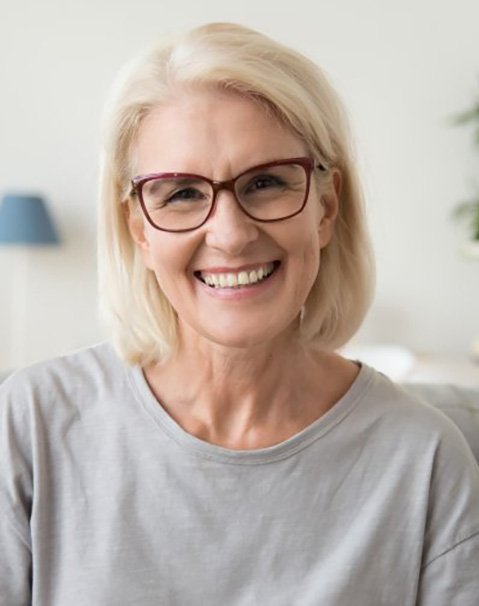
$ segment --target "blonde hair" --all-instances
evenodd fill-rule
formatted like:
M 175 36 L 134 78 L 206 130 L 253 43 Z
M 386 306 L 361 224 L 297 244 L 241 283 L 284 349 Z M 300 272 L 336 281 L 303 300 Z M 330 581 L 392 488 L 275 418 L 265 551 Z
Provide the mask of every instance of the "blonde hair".
M 124 207 L 129 195 L 133 147 L 141 120 L 155 107 L 173 99 L 172 95 L 184 86 L 213 86 L 247 96 L 274 110 L 275 115 L 304 141 L 311 155 L 330 168 L 337 168 L 343 178 L 339 211 L 332 240 L 322 251 L 321 267 L 304 307 L 299 332 L 300 338 L 322 349 L 334 349 L 348 341 L 358 328 L 370 304 L 374 275 L 371 251 L 365 223 L 362 195 L 351 147 L 351 138 L 341 104 L 334 90 L 318 67 L 302 55 L 253 30 L 234 24 L 207 24 L 154 48 L 125 69 L 117 85 L 107 109 L 107 121 L 101 175 L 99 230 L 99 272 L 102 307 L 116 346 L 123 358 L 131 363 L 144 364 L 167 357 L 177 342 L 177 315 L 159 287 L 154 273 L 146 269 L 129 232 Z

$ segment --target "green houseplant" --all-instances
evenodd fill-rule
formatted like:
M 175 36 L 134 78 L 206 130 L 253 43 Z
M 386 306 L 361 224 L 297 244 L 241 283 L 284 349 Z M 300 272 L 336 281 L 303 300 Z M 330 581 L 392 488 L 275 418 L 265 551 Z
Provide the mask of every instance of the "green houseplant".
M 454 208 L 454 214 L 457 218 L 462 219 L 467 221 L 469 228 L 469 239 L 463 247 L 463 251 L 466 256 L 479 259 L 479 191 L 477 191 L 475 197 L 460 203 Z M 455 124 L 463 124 L 472 125 L 474 132 L 474 144 L 479 149 L 479 97 L 473 106 L 468 110 L 456 116 L 455 120 Z M 479 337 L 473 341 L 471 348 L 471 354 L 473 359 L 479 362 Z
M 474 252 L 474 256 L 479 256 L 479 190 L 472 199 L 463 201 L 456 206 L 453 213 L 456 218 L 466 221 L 469 229 L 469 241 L 466 247 L 467 251 Z M 464 125 L 462 124 L 472 125 L 474 132 L 474 142 L 479 151 L 479 98 L 473 107 L 457 116 L 454 121 L 457 124 Z

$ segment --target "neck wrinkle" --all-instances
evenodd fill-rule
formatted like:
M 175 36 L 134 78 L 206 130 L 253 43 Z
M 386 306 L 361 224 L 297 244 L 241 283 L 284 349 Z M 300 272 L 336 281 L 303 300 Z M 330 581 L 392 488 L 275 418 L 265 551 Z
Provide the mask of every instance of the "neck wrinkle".
M 200 347 L 180 347 L 176 355 L 163 365 L 150 367 L 145 374 L 154 394 L 168 413 L 187 431 L 205 440 L 223 444 L 252 443 L 259 441 L 258 433 L 276 434 L 282 437 L 290 432 L 290 427 L 304 425 L 303 395 L 308 393 L 308 377 L 317 374 L 317 353 L 311 353 L 297 343 L 292 345 L 291 339 L 284 339 L 288 346 L 282 347 L 280 343 L 241 350 L 233 350 L 219 346 L 210 347 L 208 352 Z M 177 392 L 181 384 L 181 393 Z

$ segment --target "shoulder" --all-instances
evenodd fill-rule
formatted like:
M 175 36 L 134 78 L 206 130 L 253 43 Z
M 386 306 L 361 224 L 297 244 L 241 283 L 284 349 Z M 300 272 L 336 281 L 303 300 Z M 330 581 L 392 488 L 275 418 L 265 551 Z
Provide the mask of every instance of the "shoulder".
M 461 466 L 466 459 L 468 464 L 475 465 L 475 460 L 464 436 L 455 423 L 436 407 L 414 393 L 393 382 L 387 377 L 368 367 L 363 367 L 356 383 L 356 403 L 351 420 L 353 424 L 368 430 L 368 438 L 373 444 L 376 440 L 381 444 L 381 448 L 397 458 L 402 456 L 417 457 L 429 460 L 432 465 L 434 461 L 446 459 L 451 465 Z
M 41 385 L 68 380 L 83 379 L 94 380 L 115 369 L 119 370 L 122 364 L 111 345 L 105 342 L 75 351 L 46 361 L 40 362 L 12 373 L 2 384 L 0 388 L 3 394 L 5 389 L 9 390 L 28 385 Z
M 0 441 L 0 475 L 16 474 L 20 462 L 26 470 L 36 465 L 45 470 L 62 461 L 67 451 L 74 447 L 83 453 L 88 443 L 91 451 L 95 451 L 105 439 L 105 432 L 109 429 L 129 422 L 128 411 L 132 408 L 129 396 L 129 369 L 119 358 L 110 344 L 100 344 L 40 363 L 14 373 L 0 386 L 0 436 L 8 436 Z M 34 469 L 29 473 L 22 473 L 23 478 L 31 478 Z
M 57 410 L 62 407 L 75 406 L 82 402 L 87 402 L 92 399 L 96 399 L 111 388 L 126 380 L 127 371 L 125 366 L 109 343 L 103 343 L 82 349 L 54 359 L 39 363 L 13 373 L 0 386 L 0 407 L 1 415 L 10 414 L 19 415 L 45 412 L 53 407 Z
M 434 406 L 434 408 L 440 411 L 453 421 L 465 437 L 473 452 L 477 461 L 479 461 L 479 389 L 449 384 L 405 383 L 404 386 L 409 393 Z
M 423 398 L 391 380 L 385 375 L 367 366 L 363 365 L 360 373 L 351 391 L 356 390 L 357 414 L 369 417 L 386 426 L 396 427 L 397 432 L 424 432 L 432 434 L 440 434 L 444 431 L 448 432 L 453 425 L 445 416 Z
M 378 462 L 387 474 L 403 478 L 406 483 L 403 488 L 416 498 L 428 503 L 424 563 L 431 561 L 479 532 L 479 468 L 465 437 L 453 421 L 434 406 L 372 369 L 366 369 L 367 386 L 363 389 L 361 406 L 357 407 L 359 420 L 362 415 L 370 416 L 368 426 L 376 429 L 367 436 L 368 444 L 380 443 L 381 460 Z

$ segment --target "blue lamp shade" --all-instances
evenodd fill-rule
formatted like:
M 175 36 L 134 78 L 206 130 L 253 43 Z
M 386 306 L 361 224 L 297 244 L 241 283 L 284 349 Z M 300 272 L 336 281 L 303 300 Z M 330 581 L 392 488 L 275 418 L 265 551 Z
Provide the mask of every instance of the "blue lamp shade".
M 41 197 L 35 196 L 9 194 L 4 197 L 0 205 L 0 244 L 38 245 L 59 243 L 59 238 L 44 201 Z

